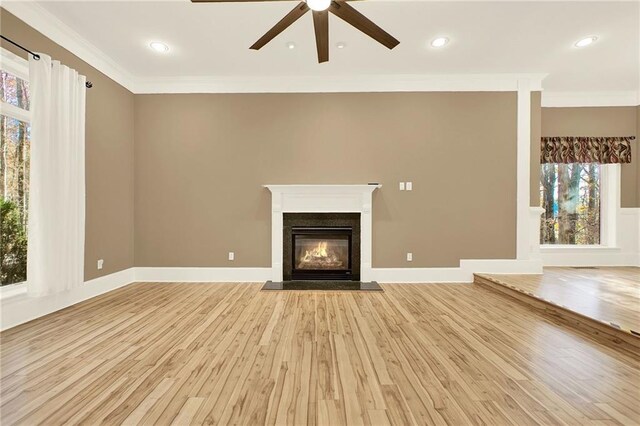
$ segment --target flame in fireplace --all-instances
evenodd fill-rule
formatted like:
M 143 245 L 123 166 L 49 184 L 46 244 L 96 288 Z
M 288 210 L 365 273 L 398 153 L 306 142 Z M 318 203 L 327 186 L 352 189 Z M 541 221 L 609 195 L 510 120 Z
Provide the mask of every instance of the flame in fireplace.
M 327 242 L 319 242 L 316 247 L 310 250 L 306 250 L 305 255 L 302 260 L 307 262 L 313 258 L 317 258 L 321 257 L 324 258 L 328 257 L 327 250 Z
M 301 269 L 318 268 L 322 269 L 340 267 L 344 264 L 332 250 L 328 249 L 328 242 L 324 241 L 320 241 L 317 245 L 309 250 L 305 250 L 305 254 L 299 258 L 298 268 Z

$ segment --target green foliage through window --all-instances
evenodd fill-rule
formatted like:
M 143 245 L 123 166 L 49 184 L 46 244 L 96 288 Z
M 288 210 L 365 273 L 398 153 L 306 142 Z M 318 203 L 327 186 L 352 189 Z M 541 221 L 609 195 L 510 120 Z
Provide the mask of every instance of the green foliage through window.
M 13 112 L 6 112 L 10 115 L 0 115 L 0 196 L 2 212 L 0 251 L 0 285 L 11 284 L 26 281 L 27 257 L 27 219 L 29 186 L 30 140 L 30 127 L 29 123 L 12 116 Z M 28 82 L 4 71 L 0 71 L 0 100 L 3 104 L 18 108 L 24 112 L 29 111 L 29 87 Z
M 21 211 L 16 204 L 1 197 L 0 198 L 0 220 L 1 230 L 0 253 L 0 277 L 2 284 L 8 284 L 26 281 L 27 255 L 27 239 L 26 228 L 23 222 Z

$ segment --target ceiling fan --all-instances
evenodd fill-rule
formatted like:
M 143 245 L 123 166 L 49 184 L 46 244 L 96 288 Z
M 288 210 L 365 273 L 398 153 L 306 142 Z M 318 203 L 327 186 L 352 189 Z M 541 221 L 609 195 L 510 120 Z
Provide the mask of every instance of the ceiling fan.
M 328 62 L 329 56 L 328 12 L 332 13 L 388 48 L 393 49 L 400 42 L 347 3 L 347 0 L 306 0 L 301 2 L 274 26 L 252 45 L 249 49 L 259 50 L 307 12 L 312 9 L 318 59 L 319 63 Z M 190 0 L 194 3 L 202 3 L 264 1 L 273 1 L 271 0 Z

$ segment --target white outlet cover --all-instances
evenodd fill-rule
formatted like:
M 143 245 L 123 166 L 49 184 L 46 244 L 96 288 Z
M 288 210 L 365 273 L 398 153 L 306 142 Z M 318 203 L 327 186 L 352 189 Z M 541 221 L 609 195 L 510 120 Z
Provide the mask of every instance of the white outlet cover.
M 407 253 L 407 261 L 411 262 L 412 260 L 412 253 Z
M 233 261 L 235 257 L 235 256 L 234 252 L 229 252 L 228 256 L 228 260 L 231 261 Z
M 104 261 L 103 259 L 99 259 L 97 262 L 97 269 L 99 270 L 103 269 Z
M 400 191 L 404 191 L 405 189 L 405 184 L 404 182 L 400 182 L 399 185 L 399 189 Z
M 406 190 L 408 191 L 412 191 L 412 182 L 406 182 Z

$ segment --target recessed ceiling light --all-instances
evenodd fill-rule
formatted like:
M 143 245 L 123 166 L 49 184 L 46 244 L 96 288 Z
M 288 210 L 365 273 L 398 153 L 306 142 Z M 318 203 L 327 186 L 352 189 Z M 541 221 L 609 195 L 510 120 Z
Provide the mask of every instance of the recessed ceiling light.
M 156 41 L 149 43 L 150 48 L 157 52 L 162 53 L 169 51 L 169 47 L 167 44 L 160 42 Z
M 439 48 L 445 46 L 449 41 L 450 40 L 446 37 L 438 37 L 431 41 L 431 46 L 435 48 Z
M 346 46 L 347 45 L 343 42 L 338 42 L 336 45 L 337 48 L 340 49 L 344 49 Z
M 578 41 L 573 45 L 576 47 L 585 47 L 591 44 L 597 40 L 598 38 L 595 36 L 589 36 Z
M 286 45 L 287 48 L 291 50 L 291 49 L 295 49 L 296 45 L 294 42 L 287 42 Z

